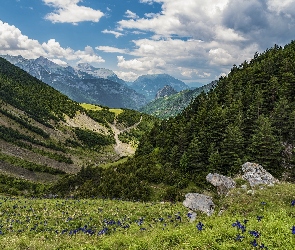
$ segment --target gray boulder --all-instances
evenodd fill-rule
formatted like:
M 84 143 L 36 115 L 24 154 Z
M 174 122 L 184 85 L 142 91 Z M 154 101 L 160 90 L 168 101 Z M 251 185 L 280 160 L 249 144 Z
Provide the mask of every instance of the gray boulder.
M 219 195 L 226 195 L 229 191 L 231 189 L 236 187 L 236 183 L 235 182 L 232 178 L 221 175 L 220 175 L 216 173 L 212 174 L 210 173 L 206 176 L 206 180 L 216 187 L 217 187 L 217 191 Z
M 260 165 L 256 163 L 254 163 L 246 162 L 246 163 L 242 165 L 242 170 L 244 174 L 243 174 L 242 178 L 248 181 L 251 187 L 253 187 L 259 185 L 275 185 L 273 184 L 280 182 L 275 178 Z
M 194 193 L 189 193 L 185 195 L 185 198 L 187 199 L 184 200 L 183 205 L 193 211 L 201 211 L 205 213 L 209 216 L 213 214 L 215 205 L 214 204 L 211 197 L 202 194 Z

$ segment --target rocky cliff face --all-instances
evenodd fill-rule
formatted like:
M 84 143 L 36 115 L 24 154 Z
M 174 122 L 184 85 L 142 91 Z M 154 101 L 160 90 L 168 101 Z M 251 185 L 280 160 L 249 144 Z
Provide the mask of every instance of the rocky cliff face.
M 134 90 L 130 88 L 110 70 L 95 68 L 88 64 L 81 64 L 76 68 L 69 66 L 62 66 L 54 63 L 46 58 L 42 57 L 35 59 L 26 59 L 20 56 L 8 56 L 1 56 L 38 79 L 46 83 L 77 102 L 83 102 L 118 108 L 122 108 L 137 109 L 147 103 L 146 99 L 143 95 L 139 94 Z
M 170 85 L 165 85 L 167 86 L 163 86 L 165 87 L 161 89 L 157 92 L 155 99 L 158 99 L 164 97 L 170 96 L 177 93 L 177 91 L 173 89 Z
M 139 93 L 143 94 L 147 99 L 149 101 L 153 100 L 159 90 L 163 88 L 168 85 L 170 86 L 177 91 L 181 91 L 190 88 L 185 83 L 167 74 L 156 74 L 154 75 L 144 75 L 135 80 L 130 87 L 135 90 Z

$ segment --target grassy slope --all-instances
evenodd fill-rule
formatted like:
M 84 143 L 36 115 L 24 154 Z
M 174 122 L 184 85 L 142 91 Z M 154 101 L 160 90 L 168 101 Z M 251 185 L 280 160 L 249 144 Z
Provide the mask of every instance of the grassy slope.
M 217 205 L 216 212 L 210 217 L 199 213 L 196 221 L 190 224 L 187 214 L 188 210 L 179 203 L 147 203 L 97 199 L 93 200 L 28 199 L 0 197 L 1 212 L 0 247 L 4 249 L 203 249 L 253 249 L 251 243 L 255 239 L 248 231 L 258 231 L 260 235 L 256 240 L 260 247 L 263 243 L 269 249 L 294 249 L 295 237 L 290 229 L 295 225 L 295 207 L 290 204 L 295 199 L 294 190 L 294 184 L 280 184 L 273 187 L 269 187 L 254 190 L 254 196 L 239 188 L 231 192 L 228 196 L 215 201 Z M 249 220 L 246 225 L 246 232 L 242 233 L 231 225 L 238 220 L 243 224 L 245 219 Z M 91 229 L 88 233 L 81 231 L 70 236 L 72 230 L 85 227 L 83 231 Z M 195 226 L 200 222 L 204 225 L 203 230 L 199 231 Z M 237 235 L 244 236 L 241 241 L 236 241 Z M 102 233 L 102 229 L 108 227 L 107 234 Z M 262 221 L 257 221 L 257 216 L 263 216 Z M 219 211 L 226 208 L 222 215 L 218 215 Z
M 159 98 L 155 100 L 152 101 L 140 109 L 141 112 L 152 115 L 161 119 L 167 119 L 167 118 L 175 116 L 180 113 L 190 104 L 193 99 L 203 92 L 207 92 L 213 87 L 215 82 L 210 82 L 212 83 L 202 86 L 202 87 L 191 90 L 185 90 L 170 96 Z
M 81 105 L 71 100 L 46 84 L 38 80 L 0 57 L 0 174 L 2 174 L 36 182 L 45 182 L 56 181 L 60 175 L 67 173 L 76 173 L 80 170 L 82 166 L 106 164 L 120 159 L 120 157 L 115 151 L 111 141 L 107 146 L 105 142 L 93 147 L 89 147 L 78 137 L 76 128 L 80 128 L 89 132 L 95 132 L 102 141 L 109 136 L 112 137 L 112 132 L 105 120 L 104 114 L 112 114 L 117 117 L 127 111 L 120 109 L 110 109 L 103 107 L 86 104 Z M 99 115 L 102 122 L 95 121 L 87 115 L 87 110 L 102 111 Z M 6 183 L 8 190 L 14 186 L 10 183 Z M 59 172 L 53 172 L 56 170 L 62 170 Z

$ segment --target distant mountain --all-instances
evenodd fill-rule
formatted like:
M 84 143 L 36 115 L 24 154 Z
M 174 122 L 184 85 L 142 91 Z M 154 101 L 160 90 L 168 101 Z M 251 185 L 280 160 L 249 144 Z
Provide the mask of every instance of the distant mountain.
M 111 70 L 103 68 L 97 68 L 87 63 L 81 63 L 77 65 L 76 69 L 89 74 L 97 78 L 101 78 L 110 80 L 124 85 L 127 85 L 125 81 L 121 79 Z
M 130 87 L 139 93 L 145 95 L 146 99 L 150 101 L 152 101 L 155 97 L 158 91 L 164 87 L 164 86 L 168 85 L 175 89 L 177 91 L 181 91 L 189 88 L 190 87 L 183 82 L 167 74 L 155 74 L 153 75 L 144 75 L 139 77 L 134 81 Z
M 157 92 L 155 99 L 158 99 L 163 97 L 167 97 L 177 93 L 177 91 L 173 89 L 170 85 L 167 85 L 165 86 Z
M 147 104 L 140 109 L 141 112 L 155 116 L 159 118 L 164 119 L 175 116 L 183 111 L 190 104 L 193 99 L 203 92 L 207 92 L 214 87 L 217 82 L 214 81 L 210 83 L 199 88 L 192 89 L 188 90 L 184 90 L 178 93 L 175 93 L 171 95 L 163 95 Z
M 35 59 L 26 59 L 20 56 L 11 56 L 7 55 L 2 57 L 19 67 L 38 79 L 46 83 L 77 102 L 82 102 L 102 105 L 105 106 L 117 108 L 122 108 L 137 109 L 142 106 L 147 102 L 144 96 L 131 89 L 110 70 L 95 68 L 88 64 L 81 64 L 76 68 L 69 66 L 64 67 L 54 63 L 46 58 L 42 57 Z
M 38 182 L 46 183 L 56 181 L 66 174 L 75 174 L 84 166 L 90 165 L 95 166 L 112 162 L 117 160 L 124 156 L 133 154 L 140 138 L 151 129 L 156 118 L 128 109 L 112 109 L 95 105 L 77 103 L 58 91 L 0 57 L 0 165 L 1 193 L 14 194 L 33 192 Z M 43 64 L 50 64 L 52 72 L 63 69 L 40 57 L 38 66 L 44 70 Z M 31 61 L 25 61 L 28 65 Z M 14 183 L 24 183 L 19 185 Z

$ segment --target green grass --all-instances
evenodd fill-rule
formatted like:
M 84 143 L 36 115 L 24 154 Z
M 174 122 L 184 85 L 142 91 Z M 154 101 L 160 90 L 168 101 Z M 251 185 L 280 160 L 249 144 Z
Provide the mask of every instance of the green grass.
M 82 103 L 80 104 L 84 109 L 89 110 L 97 111 L 102 110 L 103 110 L 103 108 L 99 106 L 92 104 Z M 124 112 L 124 110 L 122 109 L 110 109 L 108 108 L 109 111 L 115 113 L 115 115 L 118 115 Z
M 195 222 L 190 223 L 187 214 L 188 210 L 180 203 L 147 203 L 116 200 L 90 199 L 85 200 L 39 199 L 33 199 L 0 197 L 0 248 L 5 249 L 152 249 L 256 249 L 250 243 L 254 238 L 248 231 L 259 231 L 260 237 L 256 239 L 259 245 L 263 244 L 270 249 L 294 249 L 295 236 L 290 229 L 295 225 L 295 206 L 291 206 L 291 201 L 295 199 L 294 189 L 295 185 L 287 184 L 281 184 L 276 186 L 255 190 L 254 196 L 241 189 L 237 189 L 217 202 L 216 212 L 210 217 L 199 213 Z M 247 224 L 245 234 L 231 225 L 238 220 L 243 224 L 245 219 L 249 220 Z M 71 235 L 70 231 L 86 226 L 93 231 L 94 235 L 87 234 L 81 231 Z M 204 225 L 204 229 L 200 231 L 195 227 L 200 220 Z M 236 241 L 237 234 L 244 235 L 242 241 Z M 226 211 L 221 215 L 217 215 L 222 206 Z M 108 227 L 107 233 L 99 233 L 102 229 Z M 257 222 L 257 216 L 263 216 L 262 220 Z

